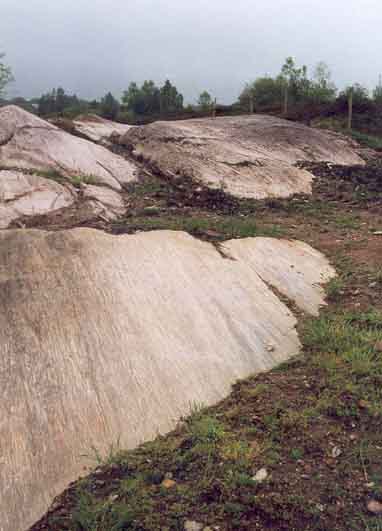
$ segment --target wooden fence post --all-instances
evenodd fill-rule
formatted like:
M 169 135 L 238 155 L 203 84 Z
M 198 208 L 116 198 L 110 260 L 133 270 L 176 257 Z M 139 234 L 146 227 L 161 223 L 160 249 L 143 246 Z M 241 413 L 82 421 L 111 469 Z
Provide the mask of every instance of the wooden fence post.
M 249 104 L 249 108 L 250 114 L 253 114 L 254 112 L 254 98 L 252 94 L 250 97 Z
M 289 96 L 288 91 L 289 93 L 289 87 L 287 82 L 285 86 L 284 97 L 284 114 L 287 115 L 288 111 L 288 100 Z
M 350 132 L 352 128 L 353 104 L 353 87 L 351 87 L 349 91 L 348 98 L 348 122 L 347 127 Z
M 216 110 L 217 100 L 215 97 L 212 107 L 212 117 L 213 119 L 216 118 Z

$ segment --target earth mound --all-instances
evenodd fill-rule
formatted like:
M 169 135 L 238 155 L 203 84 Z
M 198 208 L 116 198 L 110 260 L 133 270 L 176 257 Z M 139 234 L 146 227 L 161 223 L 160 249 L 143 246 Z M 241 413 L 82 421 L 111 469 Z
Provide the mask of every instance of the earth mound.
M 119 440 L 122 448 L 129 448 L 169 430 L 181 416 L 187 414 L 192 403 L 214 403 L 227 394 L 234 380 L 268 369 L 298 353 L 301 345 L 295 328 L 297 318 L 276 293 L 282 293 L 303 310 L 316 314 L 324 301 L 323 283 L 335 274 L 322 254 L 301 242 L 262 238 L 228 241 L 220 249 L 180 232 L 162 231 L 116 236 L 89 229 L 75 229 L 58 232 L 31 230 L 9 230 L 0 232 L 0 372 L 2 391 L 0 437 L 2 444 L 2 466 L 0 470 L 0 507 L 2 531 L 24 529 L 41 517 L 55 496 L 80 475 L 86 462 L 82 456 L 95 447 L 102 453 Z
M 311 193 L 312 174 L 308 171 L 294 166 L 299 161 L 324 161 L 342 165 L 364 165 L 364 162 L 357 153 L 356 146 L 352 141 L 336 133 L 311 128 L 304 125 L 265 115 L 246 116 L 167 122 L 158 122 L 144 126 L 132 128 L 119 139 L 119 143 L 130 149 L 135 156 L 149 164 L 153 169 L 168 178 L 188 177 L 215 188 L 221 187 L 231 194 L 240 197 L 261 199 L 269 197 L 286 197 L 301 193 L 307 194 Z

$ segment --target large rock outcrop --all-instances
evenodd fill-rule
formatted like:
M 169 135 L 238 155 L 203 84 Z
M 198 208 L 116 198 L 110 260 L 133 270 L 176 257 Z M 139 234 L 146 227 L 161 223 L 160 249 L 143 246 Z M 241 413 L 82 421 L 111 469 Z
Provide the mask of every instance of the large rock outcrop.
M 31 174 L 26 174 L 19 171 L 0 170 L 0 229 L 6 228 L 14 221 L 25 216 L 32 216 L 49 213 L 74 204 L 76 193 L 73 187 L 64 186 L 54 181 Z
M 115 154 L 104 147 L 70 134 L 49 123 L 15 106 L 8 106 L 0 109 L 0 228 L 4 228 L 19 217 L 49 213 L 72 204 L 80 197 L 93 197 L 92 205 L 96 214 L 102 212 L 109 220 L 123 213 L 123 202 L 121 197 L 116 198 L 123 185 L 136 179 L 136 168 L 134 164 Z M 89 184 L 92 188 L 86 189 Z M 77 188 L 81 189 L 80 195 Z
M 43 514 L 54 497 L 79 475 L 86 460 L 81 455 L 89 453 L 94 445 L 102 453 L 119 440 L 122 447 L 129 448 L 170 429 L 181 415 L 187 414 L 192 403 L 214 403 L 227 394 L 232 383 L 255 372 L 268 369 L 297 353 L 300 347 L 295 316 L 275 293 L 281 291 L 303 309 L 316 314 L 325 294 L 321 285 L 335 274 L 322 255 L 301 242 L 259 238 L 226 242 L 221 250 L 181 232 L 162 231 L 120 236 L 114 236 L 90 229 L 76 229 L 59 232 L 28 230 L 0 231 L 0 382 L 2 393 L 0 404 L 1 465 L 0 470 L 0 531 L 24 530 Z
M 101 146 L 69 134 L 54 125 L 39 118 L 15 106 L 8 106 L 0 109 L 0 165 L 4 166 L 40 170 L 55 170 L 68 177 L 76 176 L 91 177 L 99 184 L 103 184 L 120 191 L 122 184 L 135 180 L 135 166 Z
M 145 126 L 133 128 L 120 138 L 120 142 L 131 149 L 135 155 L 148 163 L 161 173 L 169 178 L 190 177 L 212 187 L 222 187 L 235 196 L 261 199 L 269 197 L 286 197 L 300 193 L 311 193 L 312 174 L 295 166 L 297 161 L 325 161 L 343 165 L 364 164 L 363 160 L 359 157 L 351 141 L 335 133 L 311 128 L 304 125 L 265 115 L 253 115 L 251 116 L 226 117 L 169 122 L 158 122 Z
M 110 144 L 110 139 L 115 135 L 120 135 L 124 134 L 134 126 L 123 124 L 108 120 L 96 115 L 84 115 L 77 118 L 70 123 L 74 129 L 74 132 L 87 138 L 87 139 L 97 143 L 108 145 Z

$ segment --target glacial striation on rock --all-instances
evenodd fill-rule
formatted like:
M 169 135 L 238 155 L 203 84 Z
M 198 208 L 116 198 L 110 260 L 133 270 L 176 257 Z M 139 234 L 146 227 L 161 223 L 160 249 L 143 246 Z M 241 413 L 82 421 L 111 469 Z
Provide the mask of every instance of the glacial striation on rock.
M 132 150 L 136 157 L 143 160 L 167 178 L 189 177 L 215 188 L 221 187 L 233 195 L 240 197 L 262 199 L 269 197 L 288 197 L 298 193 L 311 194 L 313 174 L 294 165 L 299 161 L 326 161 L 341 165 L 363 165 L 364 162 L 357 153 L 352 141 L 337 133 L 311 128 L 302 124 L 264 115 L 252 115 L 250 116 L 225 117 L 168 122 L 156 122 L 149 125 L 133 128 L 120 137 L 119 142 Z
M 51 212 L 70 205 L 81 195 L 72 185 L 92 185 L 91 189 L 85 189 L 84 197 L 91 195 L 97 200 L 93 202 L 96 213 L 103 210 L 110 219 L 123 212 L 123 201 L 121 195 L 117 200 L 117 193 L 121 191 L 123 185 L 136 180 L 136 167 L 133 163 L 97 144 L 72 135 L 16 106 L 7 106 L 0 109 L 0 227 L 4 228 L 19 217 Z M 20 196 L 4 197 L 4 190 L 20 189 Z M 111 196 L 114 207 L 110 209 Z
M 119 440 L 122 447 L 129 448 L 171 429 L 179 418 L 188 413 L 192 403 L 213 404 L 227 394 L 233 382 L 259 371 L 267 370 L 299 352 L 300 344 L 296 329 L 296 317 L 276 293 L 280 290 L 305 311 L 315 313 L 324 302 L 323 284 L 335 274 L 323 255 L 298 241 L 284 242 L 269 238 L 255 238 L 225 242 L 223 255 L 212 244 L 198 240 L 182 232 L 161 231 L 118 236 L 83 228 L 56 232 L 33 230 L 9 230 L 0 232 L 0 380 L 2 392 L 0 404 L 0 438 L 1 444 L 0 497 L 1 531 L 27 528 L 45 512 L 55 496 L 80 475 L 86 462 L 82 456 L 95 446 L 102 453 Z

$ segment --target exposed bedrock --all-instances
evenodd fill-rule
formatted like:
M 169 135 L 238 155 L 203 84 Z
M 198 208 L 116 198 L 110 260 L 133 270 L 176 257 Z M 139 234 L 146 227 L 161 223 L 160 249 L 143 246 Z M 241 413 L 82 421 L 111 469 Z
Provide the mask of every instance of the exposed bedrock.
M 132 447 L 172 428 L 178 419 L 189 412 L 191 403 L 212 404 L 226 395 L 235 380 L 268 369 L 298 353 L 301 345 L 295 328 L 297 318 L 275 293 L 281 292 L 305 310 L 315 314 L 324 300 L 323 283 L 335 274 L 323 255 L 303 243 L 266 238 L 254 238 L 226 242 L 222 250 L 227 259 L 211 244 L 200 241 L 182 232 L 161 231 L 120 236 L 114 236 L 90 229 L 49 232 L 28 229 L 0 231 L 0 382 L 2 393 L 0 404 L 1 465 L 0 470 L 0 530 L 7 531 L 27 528 L 45 512 L 54 497 L 82 473 L 86 461 L 82 456 L 96 446 L 102 453 L 119 440 L 123 448 Z
M 269 197 L 286 197 L 300 193 L 311 194 L 313 176 L 310 172 L 296 167 L 297 161 L 326 161 L 341 165 L 355 165 L 364 163 L 357 153 L 356 146 L 352 141 L 336 133 L 315 129 L 304 125 L 265 115 L 254 115 L 250 116 L 225 117 L 168 122 L 158 122 L 144 126 L 132 128 L 121 137 L 119 142 L 129 148 L 135 156 L 143 160 L 168 178 L 189 177 L 213 187 L 222 187 L 228 192 L 236 196 L 261 199 Z
M 102 198 L 112 196 L 111 191 L 120 192 L 123 185 L 136 180 L 136 165 L 113 153 L 104 147 L 72 135 L 45 121 L 15 106 L 8 106 L 0 109 L 0 227 L 4 228 L 19 217 L 51 212 L 71 204 L 78 196 L 78 191 L 73 186 L 86 189 L 86 185 L 92 185 L 92 195 L 98 198 L 94 201 L 95 213 L 101 211 L 106 213 L 107 217 L 112 218 L 120 214 L 122 197 L 117 208 L 110 208 L 110 200 L 102 204 Z M 5 197 L 3 192 L 10 189 L 19 190 L 22 197 Z M 114 205 L 118 202 L 114 193 Z

